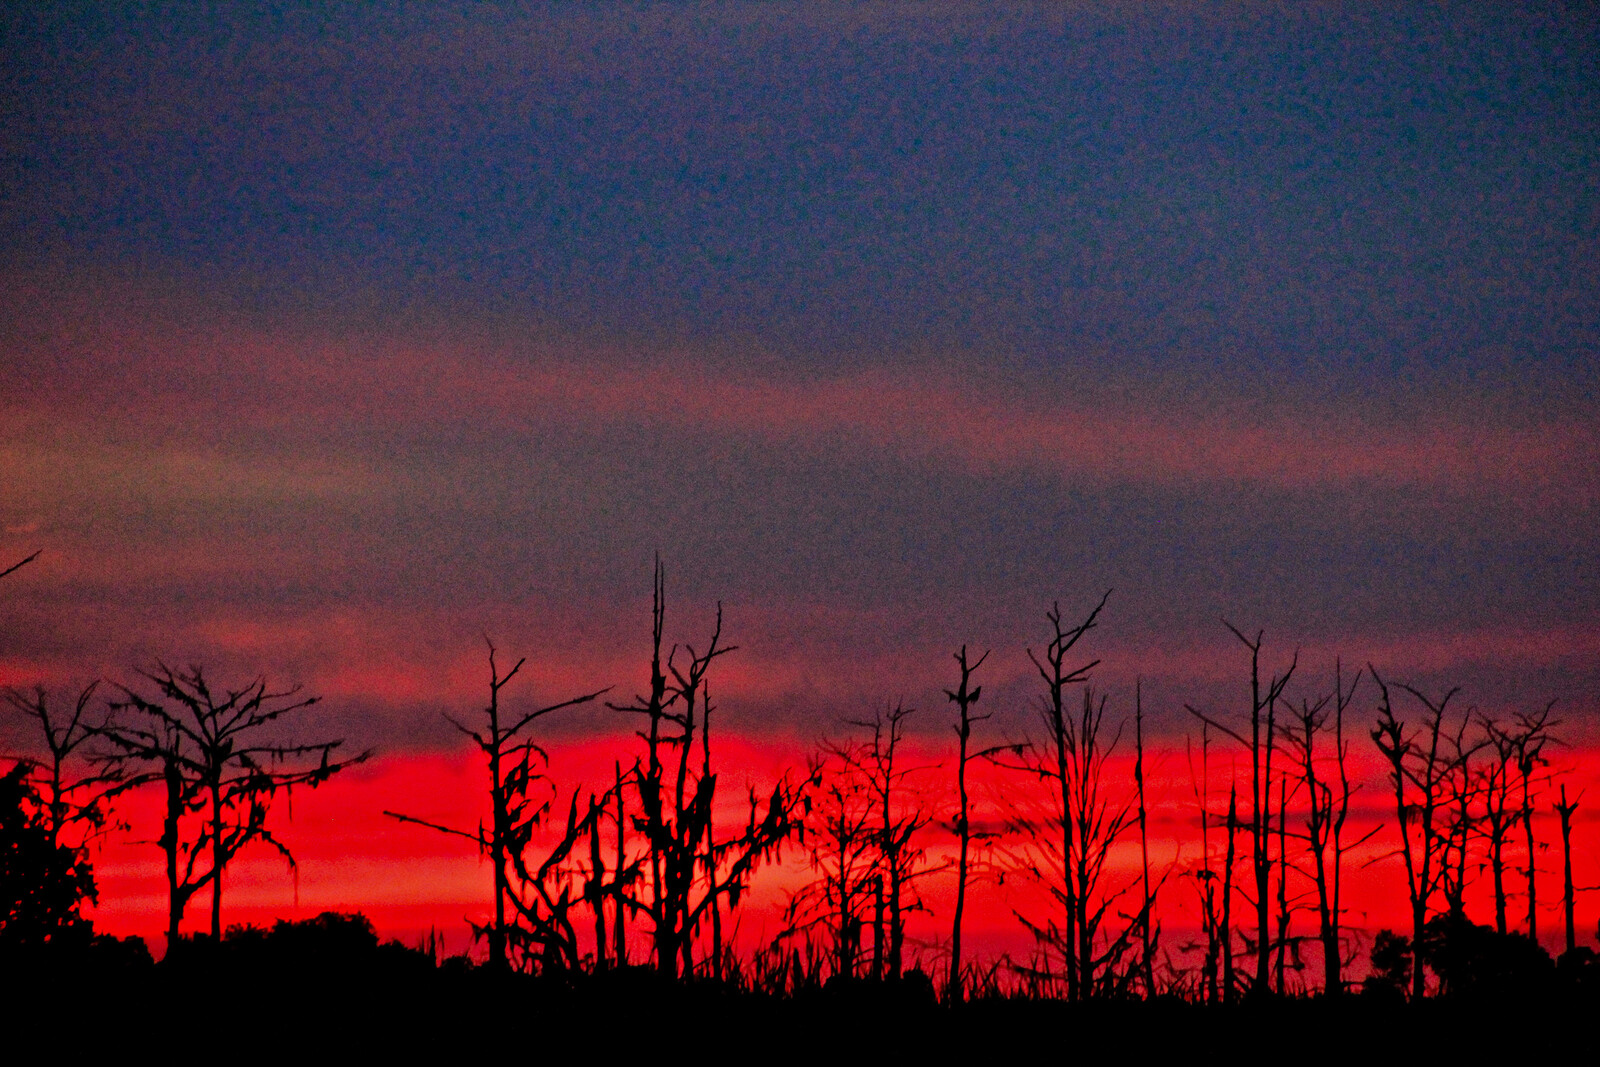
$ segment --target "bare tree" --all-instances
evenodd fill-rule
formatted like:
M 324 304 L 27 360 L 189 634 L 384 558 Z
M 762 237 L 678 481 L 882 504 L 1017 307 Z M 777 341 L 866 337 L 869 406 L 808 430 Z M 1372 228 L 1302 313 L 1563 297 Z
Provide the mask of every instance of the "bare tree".
M 1567 795 L 1566 784 L 1562 783 L 1560 789 L 1560 800 L 1554 803 L 1553 808 L 1559 819 L 1563 850 L 1563 901 L 1564 929 L 1564 951 L 1570 953 L 1576 948 L 1575 906 L 1575 889 L 1572 866 L 1571 833 L 1572 819 L 1582 798 L 1581 792 L 1569 802 Z
M 503 676 L 498 668 L 496 647 L 488 639 L 489 701 L 485 708 L 486 728 L 481 732 L 448 715 L 444 716 L 456 729 L 473 740 L 486 759 L 490 781 L 490 824 L 471 831 L 445 826 L 412 816 L 386 810 L 390 817 L 472 841 L 490 861 L 493 874 L 493 919 L 476 932 L 488 941 L 490 966 L 497 971 L 510 970 L 513 950 L 518 951 L 526 964 L 538 960 L 549 966 L 577 969 L 579 961 L 577 938 L 569 913 L 573 902 L 569 886 L 556 887 L 564 864 L 597 814 L 593 803 L 581 821 L 577 814 L 577 791 L 572 794 L 565 830 L 541 862 L 533 864 L 527 854 L 536 832 L 548 821 L 557 793 L 546 772 L 548 754 L 528 733 L 533 723 L 556 711 L 589 703 L 609 690 L 604 689 L 503 718 L 500 692 L 518 675 L 527 658 L 520 658 Z
M 854 768 L 863 755 L 852 744 L 824 741 L 822 757 L 814 768 L 812 777 L 820 780 L 811 814 L 814 828 L 810 850 L 810 866 L 821 876 L 808 907 L 825 926 L 833 957 L 832 972 L 840 978 L 856 978 L 863 953 L 862 941 L 869 895 L 882 884 L 875 839 L 877 830 L 873 799 L 867 782 Z
M 617 873 L 613 883 L 611 896 L 614 904 L 613 927 L 613 955 L 618 967 L 628 966 L 626 904 L 622 892 L 640 876 L 638 863 L 629 864 L 626 853 L 626 815 L 623 785 L 624 781 L 620 761 L 614 764 L 615 844 L 615 856 L 614 869 Z M 628 878 L 623 877 L 624 870 L 628 872 Z
M 909 777 L 927 768 L 906 764 L 900 751 L 908 719 L 916 710 L 900 703 L 878 709 L 872 719 L 852 720 L 849 725 L 869 732 L 862 742 L 828 747 L 831 754 L 863 781 L 873 813 L 872 834 L 875 853 L 873 882 L 875 887 L 873 976 L 897 979 L 902 976 L 907 914 L 922 907 L 915 883 L 931 872 L 925 865 L 926 851 L 915 843 L 916 835 L 931 822 L 924 808 L 906 797 Z
M 263 676 L 240 687 L 213 688 L 198 665 L 181 672 L 158 662 L 153 670 L 138 672 L 157 689 L 152 698 L 119 684 L 124 698 L 111 703 L 112 712 L 132 712 L 135 722 L 117 721 L 101 731 L 125 760 L 149 768 L 124 777 L 118 791 L 147 783 L 162 782 L 168 798 L 159 844 L 166 856 L 169 950 L 178 944 L 180 922 L 189 899 L 209 885 L 211 892 L 210 930 L 213 940 L 220 940 L 223 875 L 229 863 L 246 847 L 257 841 L 272 846 L 293 867 L 293 854 L 267 827 L 267 816 L 275 796 L 296 786 L 316 787 L 337 772 L 370 756 L 370 750 L 345 761 L 331 758 L 343 742 L 286 743 L 266 739 L 275 720 L 318 703 L 319 697 L 298 697 L 298 687 L 272 691 Z M 183 823 L 191 815 L 199 815 L 199 828 L 192 840 L 184 840 Z
M 1349 848 L 1358 847 L 1381 829 L 1375 826 L 1349 846 L 1343 840 L 1351 799 L 1359 788 L 1350 781 L 1347 764 L 1348 745 L 1343 732 L 1344 714 L 1351 704 L 1361 676 L 1359 669 L 1347 688 L 1342 680 L 1342 663 L 1336 659 L 1334 692 L 1313 702 L 1303 699 L 1298 709 L 1292 709 L 1294 721 L 1284 736 L 1298 767 L 1298 774 L 1308 800 L 1304 834 L 1312 865 L 1312 878 L 1316 894 L 1319 934 L 1323 956 L 1325 996 L 1339 996 L 1345 991 L 1342 970 L 1342 879 L 1344 855 Z M 1331 776 L 1325 774 L 1317 750 L 1317 739 L 1330 733 L 1333 751 Z
M 1536 943 L 1538 939 L 1537 916 L 1537 854 L 1533 822 L 1533 816 L 1540 783 L 1536 776 L 1540 768 L 1548 765 L 1543 753 L 1545 747 L 1554 740 L 1552 730 L 1558 723 L 1550 718 L 1554 705 L 1553 700 L 1540 712 L 1533 714 L 1521 713 L 1517 717 L 1513 738 L 1521 797 L 1519 814 L 1525 835 L 1527 900 L 1527 937 Z
M 1048 786 L 1051 795 L 1042 810 L 1014 807 L 1007 824 L 1025 842 L 1012 854 L 1019 871 L 1045 887 L 1065 915 L 1060 927 L 1052 917 L 1040 922 L 1018 914 L 1045 954 L 1058 953 L 1066 971 L 1069 998 L 1080 1000 L 1124 994 L 1137 979 L 1137 972 L 1118 969 L 1140 928 L 1137 915 L 1116 931 L 1106 921 L 1116 900 L 1137 886 L 1137 880 L 1115 887 L 1106 884 L 1108 855 L 1135 818 L 1133 796 L 1112 797 L 1105 768 L 1120 739 L 1120 728 L 1107 731 L 1105 698 L 1086 686 L 1076 711 L 1066 709 L 1065 686 L 1086 680 L 1095 663 L 1071 669 L 1064 665 L 1071 648 L 1092 627 L 1106 600 L 1105 596 L 1081 625 L 1065 628 L 1058 605 L 1047 615 L 1055 631 L 1042 660 L 1030 650 L 1030 656 L 1047 686 L 1041 709 L 1044 740 L 1013 746 L 1015 763 L 998 757 L 997 764 L 1026 773 Z
M 1065 694 L 1069 687 L 1086 681 L 1099 660 L 1069 669 L 1065 660 L 1078 641 L 1093 627 L 1110 594 L 1109 590 L 1082 623 L 1075 627 L 1064 627 L 1059 604 L 1054 604 L 1047 616 L 1054 631 L 1042 663 L 1030 648 L 1029 656 L 1047 686 L 1047 694 L 1041 712 L 1047 736 L 1042 748 L 1019 749 L 1018 756 L 1030 751 L 1035 758 L 1024 762 L 1023 767 L 1051 784 L 1059 800 L 1051 827 L 1033 819 L 1017 826 L 1052 854 L 1061 879 L 1050 887 L 1064 909 L 1064 930 L 1057 931 L 1052 920 L 1046 927 L 1031 926 L 1036 935 L 1061 944 L 1069 1000 L 1083 999 L 1091 982 L 1082 972 L 1080 919 L 1083 911 L 1077 896 L 1080 843 L 1077 838 L 1073 802 L 1075 790 L 1073 756 L 1077 747 Z M 1048 876 L 1035 865 L 1035 873 L 1050 884 Z
M 66 846 L 80 851 L 108 828 L 110 794 L 116 789 L 120 774 L 113 762 L 84 747 L 109 725 L 105 715 L 92 719 L 88 712 L 101 682 L 95 680 L 79 691 L 70 712 L 53 709 L 49 692 L 42 685 L 27 693 L 9 688 L 2 696 L 14 709 L 37 723 L 48 755 L 44 761 L 22 760 L 36 768 L 29 773 L 43 801 L 51 847 Z M 77 831 L 70 842 L 63 841 L 63 834 L 75 827 Z
M 1447 738 L 1450 750 L 1442 792 L 1443 842 L 1439 864 L 1440 889 L 1448 914 L 1465 921 L 1465 897 L 1472 873 L 1468 860 L 1472 840 L 1479 833 L 1482 822 L 1479 810 L 1486 791 L 1485 770 L 1474 763 L 1474 758 L 1488 743 L 1484 737 L 1469 737 L 1468 732 L 1476 716 L 1475 710 L 1469 708 Z
M 1153 944 L 1157 935 L 1152 929 L 1155 895 L 1151 885 L 1147 822 L 1147 810 L 1145 790 L 1142 693 L 1142 679 L 1136 679 L 1135 709 L 1136 741 L 1135 780 L 1137 795 L 1137 812 L 1141 857 L 1141 882 L 1143 899 L 1138 918 L 1141 943 L 1140 969 L 1146 998 L 1153 999 L 1157 994 L 1153 969 Z
M 715 629 L 703 653 L 684 645 L 685 666 L 677 666 L 678 646 L 662 655 L 665 613 L 664 578 L 658 556 L 654 571 L 650 689 L 629 705 L 608 704 L 613 709 L 646 717 L 646 728 L 638 733 L 646 752 L 630 774 L 642 814 L 633 818 L 633 828 L 643 836 L 651 878 L 651 897 L 644 901 L 636 892 L 619 896 L 626 908 L 650 921 L 658 971 L 668 977 L 693 975 L 693 942 L 699 926 L 725 898 L 730 909 L 736 907 L 757 865 L 777 855 L 783 843 L 802 830 L 800 812 L 812 779 L 799 786 L 781 778 L 763 804 L 750 789 L 746 825 L 736 834 L 718 841 L 712 834 L 711 818 L 718 777 L 712 768 L 709 743 L 701 737 L 702 758 L 697 768 L 691 759 L 698 730 L 703 730 L 713 709 L 708 696 L 707 679 L 712 662 L 735 649 L 721 644 L 722 612 L 718 604 Z
M 1219 974 L 1222 953 L 1226 938 L 1222 934 L 1224 924 L 1218 911 L 1217 890 L 1218 874 L 1211 869 L 1212 859 L 1210 836 L 1212 821 L 1209 804 L 1209 727 L 1202 723 L 1201 754 L 1201 771 L 1198 777 L 1194 773 L 1192 745 L 1186 738 L 1186 756 L 1189 766 L 1192 791 L 1200 814 L 1201 854 L 1198 868 L 1194 872 L 1201 911 L 1202 931 L 1206 937 L 1199 979 L 1199 995 L 1205 1003 L 1215 1004 L 1220 997 Z
M 1291 945 L 1290 931 L 1292 914 L 1288 893 L 1288 857 L 1287 836 L 1288 788 L 1289 775 L 1285 774 L 1279 777 L 1279 818 L 1277 824 L 1278 849 L 1277 916 L 1277 927 L 1274 945 L 1275 952 L 1273 969 L 1275 991 L 1279 997 L 1286 995 L 1286 957 Z M 1298 947 L 1295 951 L 1298 962 Z
M 1408 732 L 1407 723 L 1396 716 L 1389 687 L 1369 663 L 1368 670 L 1380 691 L 1378 719 L 1370 734 L 1388 765 L 1400 837 L 1399 855 L 1404 863 L 1412 921 L 1410 982 L 1412 1000 L 1421 1000 L 1425 990 L 1423 948 L 1425 929 L 1434 898 L 1442 886 L 1448 838 L 1439 825 L 1439 814 L 1449 806 L 1451 781 L 1461 763 L 1461 746 L 1450 748 L 1451 736 L 1447 724 L 1448 706 L 1459 690 L 1452 689 L 1437 701 L 1406 685 L 1399 686 L 1422 706 L 1422 725 Z
M 590 905 L 593 915 L 595 952 L 594 967 L 597 974 L 608 969 L 607 947 L 608 935 L 606 924 L 605 902 L 607 897 L 605 880 L 606 870 L 601 839 L 604 817 L 610 797 L 598 798 L 591 792 L 588 802 L 588 811 L 584 820 L 588 830 L 589 842 L 589 870 L 584 886 L 583 898 Z
M 636 861 L 629 861 L 625 849 L 624 778 L 619 763 L 614 766 L 614 782 L 609 791 L 599 796 L 591 792 L 583 822 L 589 833 L 589 867 L 583 889 L 583 897 L 593 912 L 595 947 L 594 966 L 597 971 L 604 971 L 611 966 L 624 967 L 628 962 L 626 939 L 626 907 L 621 894 L 641 877 L 641 865 Z M 615 833 L 613 865 L 608 873 L 604 854 L 606 845 L 602 838 L 608 818 Z M 606 910 L 608 903 L 612 909 L 612 926 L 608 933 L 606 922 Z M 608 939 L 611 944 L 610 959 L 607 950 Z
M 1486 839 L 1493 890 L 1496 931 L 1504 936 L 1508 931 L 1508 892 L 1506 884 L 1506 846 L 1516 820 L 1516 809 L 1513 798 L 1513 785 L 1516 773 L 1516 742 L 1512 731 L 1504 728 L 1494 720 L 1484 716 L 1479 719 L 1491 751 L 1488 765 L 1483 774 L 1482 793 L 1484 798 L 1480 834 Z
M 974 715 L 972 710 L 981 697 L 982 687 L 971 685 L 973 677 L 990 653 L 986 651 L 975 660 L 969 660 L 967 646 L 963 645 L 953 657 L 958 665 L 960 677 L 956 690 L 945 690 L 947 698 L 958 706 L 958 721 L 955 728 L 959 741 L 957 768 L 958 812 L 952 827 L 959 840 L 957 868 L 957 891 L 952 923 L 951 958 L 946 994 L 951 1003 L 961 1003 L 964 991 L 962 968 L 962 936 L 973 833 L 970 818 L 970 800 L 967 782 L 967 769 L 970 761 L 984 754 L 969 751 L 972 726 L 989 718 L 990 714 Z
M 1236 974 L 1236 967 L 1232 943 L 1232 921 L 1233 884 L 1236 861 L 1236 835 L 1241 826 L 1237 809 L 1237 780 L 1230 775 L 1229 800 L 1225 821 L 1226 842 L 1222 891 L 1222 905 L 1219 936 L 1221 947 L 1223 1002 L 1232 1002 L 1236 995 L 1239 983 Z
M 1270 855 L 1272 770 L 1272 758 L 1276 746 L 1275 717 L 1277 705 L 1296 668 L 1298 651 L 1284 673 L 1272 675 L 1263 692 L 1260 663 L 1263 632 L 1258 632 L 1253 640 L 1224 619 L 1224 624 L 1251 652 L 1249 734 L 1248 738 L 1193 707 L 1186 705 L 1190 713 L 1239 743 L 1247 752 L 1250 760 L 1251 792 L 1250 834 L 1256 920 L 1256 966 L 1251 988 L 1252 993 L 1265 993 L 1268 988 L 1270 954 L 1273 941 L 1269 919 L 1272 860 Z

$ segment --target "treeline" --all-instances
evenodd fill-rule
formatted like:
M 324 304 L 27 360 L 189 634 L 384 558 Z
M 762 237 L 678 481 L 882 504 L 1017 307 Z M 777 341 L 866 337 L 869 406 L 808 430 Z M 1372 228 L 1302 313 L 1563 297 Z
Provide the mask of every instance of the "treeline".
M 480 716 L 449 721 L 477 747 L 487 770 L 488 817 L 475 827 L 446 826 L 404 811 L 384 814 L 423 831 L 459 838 L 488 861 L 494 878 L 489 918 L 472 933 L 487 949 L 484 973 L 524 973 L 555 981 L 652 970 L 660 983 L 700 982 L 789 998 L 824 988 L 881 988 L 951 1004 L 1006 995 L 1067 1002 L 1155 1000 L 1224 1004 L 1311 993 L 1398 1000 L 1596 985 L 1600 964 L 1577 940 L 1572 836 L 1578 803 L 1547 758 L 1558 741 L 1553 707 L 1503 720 L 1458 708 L 1456 691 L 1434 695 L 1342 662 L 1319 693 L 1294 658 L 1277 671 L 1263 664 L 1263 636 L 1232 629 L 1249 656 L 1249 705 L 1232 716 L 1190 706 L 1199 737 L 1194 789 L 1200 849 L 1192 864 L 1153 864 L 1150 852 L 1142 691 L 1120 716 L 1092 683 L 1097 661 L 1080 651 L 1111 594 L 1078 619 L 1052 606 L 1045 645 L 1027 652 L 1039 678 L 1039 720 L 1027 737 L 993 737 L 980 677 L 988 652 L 957 649 L 946 692 L 955 740 L 947 761 L 916 763 L 906 742 L 914 710 L 889 704 L 768 786 L 734 797 L 717 770 L 715 665 L 730 652 L 720 616 L 702 642 L 669 641 L 663 570 L 654 570 L 649 675 L 631 697 L 603 688 L 529 710 L 504 699 L 525 666 L 488 646 L 488 700 Z M 4 692 L 11 709 L 31 720 L 38 747 L 0 776 L 1 961 L 30 966 L 73 960 L 123 968 L 150 965 L 142 941 L 97 936 L 81 910 L 97 897 L 91 862 L 96 841 L 128 829 L 117 821 L 117 798 L 139 788 L 164 797 L 159 837 L 168 899 L 166 968 L 328 947 L 394 968 L 441 969 L 439 952 L 381 946 L 360 916 L 331 916 L 263 931 L 222 922 L 228 868 L 246 847 L 267 846 L 295 864 L 267 818 L 280 794 L 319 785 L 372 753 L 345 754 L 342 741 L 283 741 L 282 726 L 317 700 L 265 682 L 219 686 L 202 668 L 155 665 L 125 683 L 95 683 L 64 700 L 42 688 Z M 551 779 L 540 721 L 582 705 L 605 706 L 636 726 L 602 788 L 569 788 Z M 1390 842 L 1408 892 L 1410 927 L 1364 941 L 1347 923 L 1352 852 Z M 1015 913 L 1035 947 L 1026 958 L 969 959 L 962 941 L 971 901 L 1003 877 L 1035 886 L 1037 907 Z M 801 855 L 814 878 L 788 898 L 781 930 L 743 955 L 734 937 L 759 869 Z M 1537 814 L 1547 807 L 1559 818 L 1565 948 L 1558 966 L 1540 946 Z M 1391 821 L 1355 832 L 1351 746 L 1371 744 L 1385 763 Z M 974 820 L 973 774 L 978 767 L 1010 777 L 1000 825 Z M 1180 892 L 1197 903 L 1200 932 L 1191 952 L 1164 939 L 1161 916 Z M 1492 889 L 1492 924 L 1468 916 L 1468 886 L 1486 877 Z M 954 886 L 951 914 L 931 917 L 926 891 L 935 878 Z M 948 931 L 932 946 L 914 943 L 907 929 L 919 913 Z M 1210 778 L 1219 745 L 1234 750 L 1224 803 Z M 206 934 L 184 934 L 183 923 L 197 895 L 210 904 Z M 1131 733 L 1132 778 L 1111 772 L 1111 758 Z M 1303 946 L 1319 947 L 1321 975 L 1309 974 Z M 1136 845 L 1136 874 L 1112 861 Z M 1364 982 L 1350 977 L 1370 948 Z

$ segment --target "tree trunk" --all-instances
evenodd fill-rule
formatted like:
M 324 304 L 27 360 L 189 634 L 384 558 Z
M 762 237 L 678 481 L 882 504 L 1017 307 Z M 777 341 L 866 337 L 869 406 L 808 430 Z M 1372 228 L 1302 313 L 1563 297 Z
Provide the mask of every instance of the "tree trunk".
M 1156 992 L 1153 976 L 1151 923 L 1153 903 L 1150 886 L 1142 731 L 1142 680 L 1136 678 L 1136 749 L 1135 778 L 1137 790 L 1138 820 L 1140 840 L 1143 901 L 1140 914 L 1141 954 L 1140 968 L 1146 1000 L 1154 1000 Z
M 502 779 L 501 762 L 501 744 L 498 715 L 498 686 L 492 683 L 489 711 L 491 746 L 489 756 L 491 780 L 491 860 L 494 882 L 494 908 L 493 925 L 489 932 L 490 968 L 496 971 L 509 970 L 507 943 L 506 900 L 509 889 L 506 846 L 509 820 L 507 809 L 508 800 Z
M 591 794 L 589 817 L 590 821 L 590 860 L 593 879 L 591 907 L 593 911 L 595 943 L 595 968 L 597 972 L 607 970 L 606 934 L 604 905 L 605 897 L 603 889 L 605 872 L 600 839 L 602 816 L 605 805 Z
M 627 966 L 625 911 L 621 881 L 621 873 L 625 866 L 625 853 L 624 844 L 625 822 L 624 799 L 619 761 L 614 764 L 616 780 L 615 804 L 616 810 L 616 860 L 617 882 L 615 888 L 615 906 L 613 944 L 613 956 L 619 968 Z
M 221 915 L 221 904 L 225 851 L 222 802 L 220 782 L 213 782 L 210 787 L 212 804 L 212 852 L 210 932 L 213 943 L 220 944 L 222 936 Z
M 183 805 L 181 775 L 174 759 L 169 760 L 163 770 L 167 794 L 167 805 L 160 842 L 165 855 L 166 874 L 169 892 L 168 912 L 167 949 L 169 957 L 179 942 L 181 919 L 187 899 L 180 888 L 178 871 L 179 821 Z
M 1536 849 L 1533 827 L 1531 802 L 1525 783 L 1524 788 L 1524 805 L 1522 813 L 1527 859 L 1527 934 L 1530 940 L 1538 941 L 1537 918 Z
M 1563 849 L 1563 907 L 1565 926 L 1564 952 L 1572 953 L 1576 946 L 1575 905 L 1575 890 L 1572 866 L 1571 837 L 1571 822 L 1577 808 L 1577 801 L 1568 802 L 1565 783 L 1560 790 L 1561 801 L 1554 807 L 1559 817 Z
M 1505 831 L 1503 826 L 1497 823 L 1492 829 L 1490 856 L 1494 891 L 1496 929 L 1499 934 L 1504 935 L 1508 932 L 1508 904 L 1505 883 L 1504 845 Z
M 1280 816 L 1278 826 L 1278 917 L 1274 976 L 1276 991 L 1280 997 L 1285 995 L 1285 956 L 1288 945 L 1291 918 L 1287 893 L 1286 802 L 1287 778 L 1280 778 Z
M 1235 863 L 1235 833 L 1238 827 L 1236 787 L 1230 786 L 1230 798 L 1226 825 L 1227 837 L 1222 895 L 1222 916 L 1219 934 L 1223 975 L 1223 1003 L 1231 1003 L 1235 997 L 1236 980 L 1231 941 L 1231 919 L 1232 881 Z

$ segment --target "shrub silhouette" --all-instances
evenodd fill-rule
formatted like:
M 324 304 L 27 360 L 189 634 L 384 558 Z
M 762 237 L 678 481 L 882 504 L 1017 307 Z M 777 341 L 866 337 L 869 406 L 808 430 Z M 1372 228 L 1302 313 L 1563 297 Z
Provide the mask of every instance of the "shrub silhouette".
M 81 903 L 96 896 L 91 867 L 80 851 L 54 843 L 45 812 L 28 778 L 32 765 L 20 761 L 0 778 L 0 909 L 0 958 L 63 943 L 86 944 L 92 935 L 92 927 L 80 914 Z
M 1389 1000 L 1403 1000 L 1411 984 L 1412 953 L 1410 939 L 1391 930 L 1381 928 L 1376 935 L 1370 954 L 1371 970 L 1363 985 L 1364 995 Z
M 1428 920 L 1421 956 L 1441 981 L 1441 993 L 1459 999 L 1519 998 L 1537 994 L 1548 986 L 1554 975 L 1554 963 L 1544 949 L 1524 934 L 1502 933 L 1489 926 L 1477 924 L 1460 914 L 1444 914 Z

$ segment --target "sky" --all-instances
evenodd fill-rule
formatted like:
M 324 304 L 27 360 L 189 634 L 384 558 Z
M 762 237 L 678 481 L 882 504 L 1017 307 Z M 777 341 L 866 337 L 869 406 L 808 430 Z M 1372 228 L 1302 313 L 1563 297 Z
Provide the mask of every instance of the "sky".
M 0 555 L 44 554 L 0 588 L 0 684 L 69 687 L 99 676 L 132 684 L 157 659 L 300 685 L 324 697 L 309 728 L 402 762 L 466 759 L 442 716 L 482 702 L 486 639 L 529 662 L 524 701 L 644 685 L 652 557 L 665 561 L 670 640 L 704 641 L 720 601 L 732 643 L 717 697 L 733 737 L 794 754 L 888 699 L 919 705 L 929 746 L 945 736 L 956 647 L 995 648 L 986 679 L 996 735 L 1026 732 L 1039 694 L 1026 649 L 1043 644 L 1051 603 L 1077 618 L 1112 591 L 1091 644 L 1099 682 L 1122 709 L 1140 677 L 1153 732 L 1176 753 L 1194 726 L 1186 702 L 1226 714 L 1244 695 L 1248 657 L 1221 620 L 1264 635 L 1270 664 L 1298 659 L 1307 693 L 1328 685 L 1336 656 L 1501 716 L 1556 701 L 1575 766 L 1600 739 L 1600 427 L 1595 416 L 1600 325 L 1600 27 L 1592 11 L 1551 4 L 1501 12 L 1437 5 L 459 5 L 353 8 L 6 5 L 0 25 Z M 627 733 L 601 708 L 551 723 L 552 736 L 580 749 Z

